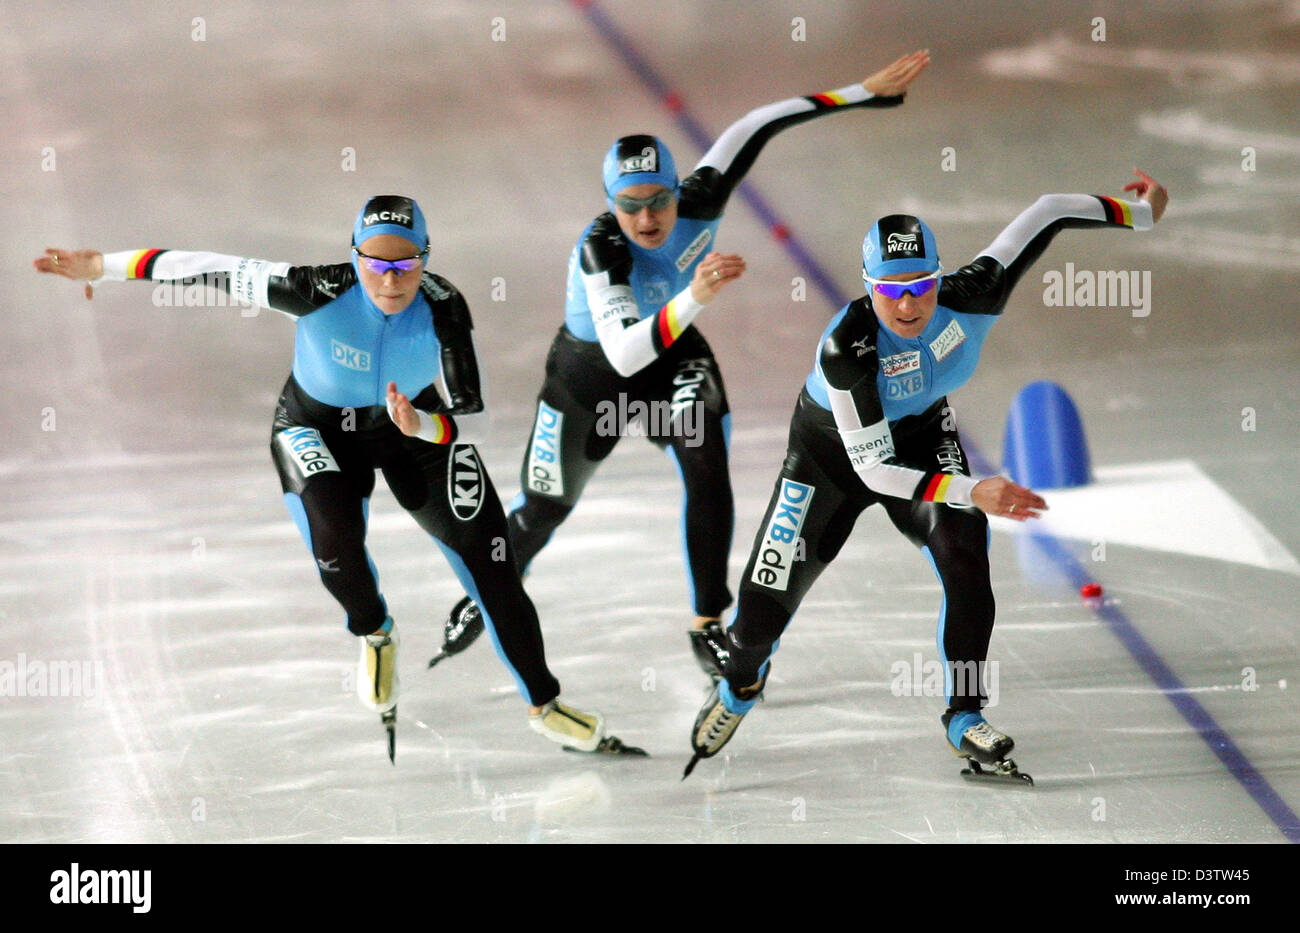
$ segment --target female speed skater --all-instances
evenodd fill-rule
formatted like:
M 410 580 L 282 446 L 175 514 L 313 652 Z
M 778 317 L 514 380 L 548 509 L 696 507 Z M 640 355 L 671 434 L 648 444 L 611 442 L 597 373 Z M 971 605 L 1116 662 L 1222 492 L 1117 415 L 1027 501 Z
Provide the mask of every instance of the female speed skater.
M 397 664 L 398 634 L 365 546 L 369 501 L 379 469 L 398 502 L 442 550 L 462 586 L 475 597 L 498 653 L 528 706 L 530 727 L 551 740 L 582 751 L 626 750 L 616 738 L 605 736 L 603 718 L 559 702 L 560 685 L 547 666 L 537 612 L 522 586 L 514 559 L 493 559 L 508 536 L 502 506 L 474 445 L 487 427 L 469 312 L 462 295 L 445 279 L 424 269 L 430 246 L 423 212 L 411 198 L 387 195 L 370 198 L 353 224 L 350 263 L 299 266 L 204 252 L 146 249 L 104 254 L 91 250 L 49 249 L 33 263 L 37 271 L 89 282 L 137 280 L 206 283 L 246 303 L 279 311 L 296 321 L 294 361 L 273 419 L 270 448 L 286 504 L 315 561 L 322 584 L 345 610 L 347 629 L 361 641 L 356 690 L 363 705 L 380 713 L 388 732 L 389 758 L 393 758 L 399 682 Z
M 590 478 L 624 433 L 625 414 L 643 412 L 645 436 L 672 457 L 684 486 L 682 529 L 694 620 L 688 630 L 693 651 L 705 671 L 716 677 L 716 658 L 722 647 L 721 613 L 733 602 L 725 577 L 735 518 L 728 465 L 729 405 L 713 352 L 693 322 L 718 293 L 746 271 L 742 256 L 712 251 L 727 202 L 769 139 L 782 130 L 828 114 L 859 107 L 890 107 L 900 104 L 909 85 L 929 65 L 929 51 L 917 51 L 854 84 L 824 93 L 784 100 L 755 109 L 727 128 L 686 178 L 678 180 L 673 155 L 659 138 L 645 134 L 621 137 L 608 150 L 603 161 L 603 186 L 608 209 L 584 229 L 568 259 L 566 318 L 551 346 L 521 469 L 521 490 L 508 516 L 511 540 L 522 573 L 572 511 Z M 447 632 L 474 634 L 475 603 L 467 596 L 452 610 Z
M 1041 496 L 1003 477 L 971 478 L 948 396 L 974 374 L 982 345 L 1021 277 L 1061 229 L 1115 227 L 1146 230 L 1160 220 L 1168 201 L 1167 189 L 1136 169 L 1139 180 L 1123 187 L 1139 196 L 1137 202 L 1080 194 L 1046 194 L 1017 216 L 972 263 L 943 274 L 933 232 L 917 217 L 897 214 L 877 219 L 863 241 L 863 277 L 869 291 L 839 311 L 822 335 L 813 367 L 794 408 L 786 456 L 741 581 L 737 612 L 728 630 L 722 677 L 699 713 L 690 735 L 694 755 L 685 772 L 725 747 L 764 689 L 772 653 L 804 596 L 845 543 L 858 516 L 869 506 L 880 503 L 897 529 L 920 548 L 941 582 L 943 597 L 937 634 L 948 706 L 942 717 L 947 739 L 958 754 L 973 760 L 973 773 L 1026 780 L 1007 758 L 1015 742 L 984 720 L 984 667 L 995 616 L 988 560 L 988 513 L 1024 522 L 1048 508 Z M 981 772 L 979 763 L 994 765 L 994 772 Z

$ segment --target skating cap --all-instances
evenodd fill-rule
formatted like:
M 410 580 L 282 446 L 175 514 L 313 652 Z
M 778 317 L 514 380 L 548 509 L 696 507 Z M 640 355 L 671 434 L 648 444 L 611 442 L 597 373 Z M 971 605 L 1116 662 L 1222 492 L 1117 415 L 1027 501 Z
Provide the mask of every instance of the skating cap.
M 934 236 L 926 224 L 914 216 L 896 214 L 880 218 L 871 228 L 863 242 L 863 268 L 866 275 L 873 279 L 898 274 L 935 272 L 941 267 Z
M 674 160 L 666 145 L 656 137 L 645 135 L 624 136 L 616 141 L 606 154 L 603 166 L 603 177 L 606 194 L 611 198 L 627 187 L 644 184 L 656 184 L 675 191 L 678 183 Z
M 422 212 L 414 200 L 402 196 L 385 195 L 372 197 L 357 216 L 354 226 L 353 245 L 357 246 L 373 236 L 388 234 L 400 236 L 409 241 L 422 251 L 428 244 L 427 228 Z

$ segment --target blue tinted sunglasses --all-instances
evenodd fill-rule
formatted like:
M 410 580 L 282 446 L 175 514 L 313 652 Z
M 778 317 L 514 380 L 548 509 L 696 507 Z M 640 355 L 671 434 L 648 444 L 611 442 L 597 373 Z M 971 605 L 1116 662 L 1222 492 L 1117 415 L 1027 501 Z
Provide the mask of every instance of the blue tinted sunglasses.
M 676 196 L 672 190 L 664 189 L 645 199 L 637 199 L 622 195 L 614 196 L 613 201 L 615 206 L 624 213 L 635 214 L 648 207 L 651 211 L 659 211 L 665 209 L 675 200 Z
M 366 255 L 354 246 L 353 251 L 368 271 L 377 275 L 382 275 L 391 270 L 399 276 L 419 268 L 429 251 L 428 245 L 417 256 L 396 260 L 386 260 Z
M 889 281 L 873 278 L 863 273 L 864 282 L 873 287 L 877 293 L 891 300 L 900 300 L 907 292 L 919 297 L 924 295 L 936 286 L 942 270 L 937 270 L 928 276 L 905 282 Z

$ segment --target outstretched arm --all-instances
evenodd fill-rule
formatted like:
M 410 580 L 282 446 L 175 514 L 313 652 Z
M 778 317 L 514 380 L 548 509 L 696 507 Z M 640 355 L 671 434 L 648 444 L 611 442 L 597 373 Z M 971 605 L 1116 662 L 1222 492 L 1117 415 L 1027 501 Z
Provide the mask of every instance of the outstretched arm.
M 228 292 L 236 301 L 280 311 L 296 318 L 332 299 L 355 280 L 355 275 L 347 264 L 332 266 L 299 266 L 214 253 L 160 249 L 147 249 L 107 253 L 90 250 L 75 251 L 50 248 L 32 264 L 37 271 L 87 282 L 85 292 L 87 299 L 93 296 L 92 284 L 102 280 L 116 281 L 141 280 L 200 283 Z
M 886 107 L 900 104 L 905 91 L 930 62 L 928 50 L 921 50 L 902 57 L 858 83 L 824 93 L 788 99 L 752 110 L 725 130 L 697 165 L 696 172 L 706 168 L 714 171 L 704 173 L 711 197 L 719 213 L 731 192 L 752 166 L 763 146 L 777 133 L 787 128 L 834 111 L 866 106 Z
M 1131 201 L 1100 195 L 1068 194 L 1048 194 L 1042 196 L 1012 221 L 972 263 L 943 278 L 939 299 L 947 308 L 968 313 L 1000 314 L 1019 279 L 1041 255 L 1059 231 L 1069 228 L 1112 227 L 1148 230 L 1162 217 L 1168 202 L 1168 191 L 1149 176 L 1135 169 L 1139 179 L 1122 190 L 1137 192 L 1139 200 Z

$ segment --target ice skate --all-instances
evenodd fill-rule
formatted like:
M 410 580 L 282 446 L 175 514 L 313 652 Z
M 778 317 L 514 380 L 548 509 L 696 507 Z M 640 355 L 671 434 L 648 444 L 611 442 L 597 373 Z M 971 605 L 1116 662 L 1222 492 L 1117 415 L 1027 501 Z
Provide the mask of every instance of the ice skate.
M 380 713 L 382 726 L 386 729 L 390 762 L 395 763 L 395 737 L 396 709 L 400 686 L 396 662 L 398 639 L 395 625 L 389 617 L 385 622 L 386 628 L 361 638 L 361 653 L 356 674 L 357 696 L 366 707 Z
M 440 650 L 428 663 L 429 669 L 441 661 L 463 651 L 471 645 L 484 631 L 484 624 L 481 612 L 478 606 L 469 596 L 464 596 L 453 608 L 444 624 L 444 642 Z
M 395 625 L 390 618 L 386 620 L 386 628 L 362 637 L 356 677 L 357 694 L 364 706 L 378 713 L 384 713 L 396 707 L 399 693 L 399 680 L 396 665 L 398 637 Z
M 749 695 L 745 700 L 736 696 L 725 677 L 718 681 L 697 716 L 691 734 L 691 742 L 694 754 L 684 771 L 682 779 L 690 775 L 699 760 L 715 756 L 731 739 L 743 718 L 756 704 L 766 680 L 766 664 L 758 687 L 743 691 Z
M 716 685 L 722 677 L 722 672 L 730 655 L 727 645 L 727 635 L 719 620 L 714 620 L 707 623 L 703 629 L 692 629 L 688 631 L 692 651 L 700 667 Z
M 541 712 L 529 714 L 529 725 L 534 731 L 563 746 L 566 750 L 578 752 L 619 754 L 647 756 L 643 749 L 625 745 L 618 737 L 605 735 L 603 716 L 598 713 L 587 713 L 561 703 L 557 700 L 552 700 L 543 707 Z
M 988 780 L 1005 782 L 1023 786 L 1033 786 L 1033 777 L 1019 771 L 1014 761 L 1006 757 L 1014 749 L 1014 740 L 992 727 L 980 713 L 972 711 L 956 711 L 949 709 L 940 719 L 946 729 L 949 742 L 957 755 L 968 760 L 969 766 L 960 773 L 969 781 Z M 991 766 L 992 770 L 985 770 L 981 765 Z

